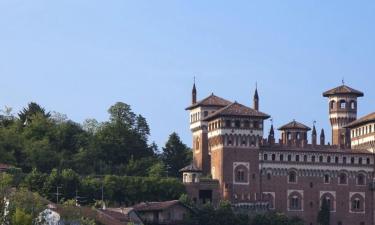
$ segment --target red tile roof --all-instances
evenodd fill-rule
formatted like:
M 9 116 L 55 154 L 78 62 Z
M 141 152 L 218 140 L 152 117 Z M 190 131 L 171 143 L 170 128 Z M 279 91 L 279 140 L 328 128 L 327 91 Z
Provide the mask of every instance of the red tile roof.
M 284 125 L 277 129 L 280 130 L 294 129 L 307 130 L 311 130 L 311 128 L 301 123 L 294 120 L 293 121 L 289 123 Z
M 222 116 L 226 116 L 245 117 L 259 117 L 265 119 L 269 118 L 270 116 L 264 113 L 245 106 L 236 102 L 233 103 L 217 111 L 211 115 L 204 119 L 207 120 L 205 121 Z
M 217 96 L 212 93 L 211 95 L 200 101 L 186 108 L 186 110 L 188 110 L 201 106 L 210 106 L 223 107 L 228 105 L 232 103 L 231 102 L 227 100 Z
M 324 98 L 325 97 L 328 97 L 333 95 L 344 94 L 351 94 L 361 97 L 365 95 L 360 91 L 354 89 L 345 85 L 341 85 L 341 86 L 334 88 L 323 93 Z
M 365 124 L 371 122 L 375 122 L 375 112 L 372 113 L 367 115 L 350 123 L 345 127 L 350 128 L 351 128 Z

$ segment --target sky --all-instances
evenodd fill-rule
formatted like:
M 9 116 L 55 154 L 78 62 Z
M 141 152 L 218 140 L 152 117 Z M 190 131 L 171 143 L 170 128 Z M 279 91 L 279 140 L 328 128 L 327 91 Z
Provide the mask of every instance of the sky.
M 131 105 L 134 112 L 147 117 L 151 130 L 150 141 L 154 141 L 162 148 L 171 132 L 177 132 L 186 144 L 191 145 L 191 135 L 188 122 L 189 116 L 185 109 L 191 101 L 191 89 L 195 75 L 199 100 L 213 93 L 227 99 L 251 106 L 256 82 L 260 97 L 260 110 L 272 116 L 274 125 L 278 127 L 294 119 L 310 126 L 316 121 L 317 129 L 324 128 L 330 140 L 330 127 L 328 117 L 328 101 L 322 97 L 322 92 L 340 85 L 343 79 L 347 85 L 364 92 L 365 96 L 359 100 L 359 117 L 375 111 L 375 28 L 375 1 L 298 1 L 246 1 L 202 1 L 198 0 L 184 1 L 141 1 L 110 0 L 106 1 L 86 0 L 43 1 L 39 0 L 0 0 L 0 107 L 12 107 L 15 114 L 33 100 L 49 110 L 66 114 L 69 119 L 81 123 L 89 117 L 105 122 L 108 118 L 107 109 L 116 102 L 120 101 Z M 270 120 L 265 125 L 265 133 L 269 132 Z

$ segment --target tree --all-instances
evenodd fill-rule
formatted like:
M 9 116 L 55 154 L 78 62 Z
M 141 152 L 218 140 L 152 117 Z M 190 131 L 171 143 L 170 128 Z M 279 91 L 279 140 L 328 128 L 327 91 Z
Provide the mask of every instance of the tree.
M 139 134 L 143 141 L 145 141 L 147 144 L 148 138 L 148 137 L 150 134 L 150 129 L 146 119 L 142 115 L 138 115 L 136 118 L 136 126 L 135 128 L 137 133 Z
M 318 223 L 321 225 L 330 225 L 330 210 L 329 201 L 328 203 L 327 199 L 323 198 L 322 203 L 320 210 L 318 214 Z
M 110 121 L 114 123 L 119 123 L 128 127 L 128 128 L 132 128 L 135 124 L 136 117 L 135 113 L 132 112 L 131 107 L 131 106 L 125 103 L 121 102 L 117 102 L 117 103 L 109 108 L 108 112 L 110 115 Z
M 12 217 L 12 225 L 32 225 L 33 220 L 32 215 L 28 214 L 23 210 L 19 208 L 16 208 L 15 212 Z
M 46 118 L 48 118 L 50 117 L 50 113 L 49 112 L 45 112 L 45 109 L 38 104 L 34 102 L 30 102 L 27 107 L 23 108 L 18 114 L 19 117 L 22 122 L 23 123 L 27 122 L 31 122 L 33 116 L 37 114 L 39 114 Z
M 175 132 L 170 135 L 168 140 L 164 148 L 163 147 L 162 159 L 168 170 L 168 175 L 170 175 L 174 177 L 180 177 L 181 175 L 179 172 L 180 169 L 184 167 L 191 162 L 191 151 L 180 139 L 180 138 L 177 133 L 176 134 Z

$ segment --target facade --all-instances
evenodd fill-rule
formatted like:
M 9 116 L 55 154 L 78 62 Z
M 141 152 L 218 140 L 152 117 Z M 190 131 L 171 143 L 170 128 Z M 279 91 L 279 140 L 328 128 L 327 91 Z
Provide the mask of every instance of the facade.
M 249 107 L 236 102 L 231 102 L 213 94 L 201 101 L 197 101 L 197 91 L 194 84 L 192 99 L 192 105 L 187 108 L 190 113 L 190 128 L 193 134 L 193 161 L 191 165 L 183 169 L 184 184 L 191 198 L 202 203 L 209 200 L 215 204 L 221 200 L 229 200 L 235 207 L 255 209 L 263 207 L 266 202 L 268 209 L 284 213 L 288 215 L 301 217 L 307 225 L 316 225 L 317 218 L 323 199 L 327 200 L 330 206 L 331 214 L 331 224 L 344 225 L 367 225 L 374 224 L 374 160 L 373 147 L 375 136 L 375 113 L 357 120 L 357 98 L 362 97 L 364 93 L 343 85 L 323 93 L 323 96 L 328 98 L 329 116 L 332 128 L 332 144 L 326 144 L 325 134 L 323 129 L 318 133 L 314 124 L 311 128 L 299 122 L 294 120 L 278 129 L 281 133 L 281 140 L 275 140 L 275 132 L 272 124 L 267 136 L 264 132 L 264 121 L 271 117 L 259 110 L 259 97 L 257 89 L 254 95 L 253 106 Z M 212 177 L 212 179 L 203 179 L 199 176 Z M 310 135 L 312 143 L 308 141 Z

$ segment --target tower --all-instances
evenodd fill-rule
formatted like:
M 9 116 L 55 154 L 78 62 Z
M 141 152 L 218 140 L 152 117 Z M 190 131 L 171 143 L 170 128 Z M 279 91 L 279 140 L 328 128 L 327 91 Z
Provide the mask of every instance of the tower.
M 320 145 L 323 145 L 321 146 L 325 145 L 325 138 L 324 129 L 322 128 L 320 135 Z
M 327 91 L 323 93 L 323 96 L 328 98 L 329 102 L 329 116 L 332 129 L 332 144 L 337 146 L 349 148 L 350 146 L 350 130 L 344 126 L 346 126 L 357 118 L 357 98 L 365 95 L 363 93 L 347 86 L 344 83 L 340 86 L 335 88 Z
M 312 145 L 315 146 L 317 145 L 317 134 L 315 126 L 315 121 L 314 123 L 312 133 Z
M 253 109 L 257 111 L 259 111 L 259 97 L 257 89 L 257 87 L 256 87 L 253 99 Z

